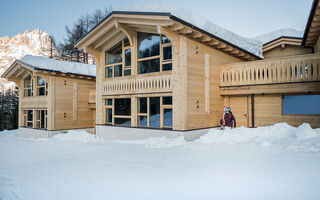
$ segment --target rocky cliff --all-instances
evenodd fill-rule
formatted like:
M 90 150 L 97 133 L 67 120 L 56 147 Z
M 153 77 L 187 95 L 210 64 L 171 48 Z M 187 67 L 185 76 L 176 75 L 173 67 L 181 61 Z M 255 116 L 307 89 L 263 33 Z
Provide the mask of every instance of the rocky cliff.
M 51 56 L 51 47 L 53 56 L 60 56 L 55 46 L 51 44 L 51 38 L 49 34 L 45 32 L 35 28 L 32 32 L 28 30 L 21 34 L 20 33 L 12 37 L 5 36 L 0 38 L 0 75 L 2 75 L 7 68 L 17 59 L 20 59 L 26 55 L 35 55 L 49 57 Z M 2 92 L 2 88 L 4 85 L 5 90 L 14 87 L 14 84 L 5 80 L 5 79 L 0 78 L 0 92 Z

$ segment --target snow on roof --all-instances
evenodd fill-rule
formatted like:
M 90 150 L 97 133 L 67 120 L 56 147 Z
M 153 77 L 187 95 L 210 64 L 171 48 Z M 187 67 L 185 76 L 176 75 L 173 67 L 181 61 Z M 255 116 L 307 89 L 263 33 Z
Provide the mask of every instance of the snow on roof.
M 253 39 L 259 40 L 260 41 L 264 43 L 262 44 L 265 44 L 278 38 L 283 37 L 291 37 L 302 38 L 303 36 L 303 31 L 295 30 L 297 29 L 287 28 L 283 28 L 285 29 L 280 29 L 269 33 L 254 37 Z
M 64 73 L 69 73 L 82 75 L 89 76 L 96 76 L 96 66 L 94 65 L 75 62 L 71 62 L 56 60 L 40 56 L 36 56 L 26 55 L 20 60 L 17 61 L 20 62 L 34 68 L 46 70 L 51 71 L 56 71 Z
M 137 4 L 123 7 L 119 10 L 124 11 L 147 12 L 167 12 L 193 25 L 230 43 L 239 47 L 240 48 L 261 58 L 263 58 L 262 52 L 262 48 L 263 44 L 259 41 L 250 38 L 246 38 L 238 35 L 213 23 L 206 19 L 180 7 L 175 6 L 166 4 L 167 5 L 163 5 L 155 3 L 149 3 L 145 4 Z

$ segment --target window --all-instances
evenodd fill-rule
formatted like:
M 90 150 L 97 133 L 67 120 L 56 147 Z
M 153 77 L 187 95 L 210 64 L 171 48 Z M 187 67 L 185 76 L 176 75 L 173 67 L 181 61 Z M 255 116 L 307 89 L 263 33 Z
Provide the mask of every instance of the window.
M 138 62 L 138 73 L 141 74 L 145 73 L 158 72 L 160 69 L 160 60 L 158 59 L 152 59 L 154 60 L 150 60 L 142 61 Z
M 36 110 L 36 127 L 34 128 L 41 129 L 46 129 L 47 127 L 47 111 L 45 110 Z
M 137 70 L 138 74 L 157 72 L 164 71 L 172 70 L 172 46 L 169 39 L 166 36 L 153 34 L 148 33 L 138 32 L 138 57 L 137 55 L 138 63 L 138 68 Z
M 112 99 L 105 99 L 105 105 L 112 105 Z
M 24 79 L 24 96 L 33 96 L 33 92 L 31 91 L 33 91 L 33 87 L 32 76 L 30 75 L 28 76 Z
M 26 116 L 25 121 L 25 122 L 24 126 L 28 127 L 33 128 L 33 110 L 27 110 L 25 111 L 24 112 Z
M 127 116 L 131 115 L 131 99 L 129 98 L 123 98 L 119 99 L 115 99 L 115 115 L 127 115 Z
M 122 75 L 122 65 L 115 65 L 114 68 L 114 77 L 121 77 Z
M 160 128 L 160 97 L 150 97 L 150 115 L 149 119 L 150 123 L 150 127 L 153 127 Z
M 129 98 L 121 98 L 117 99 L 114 99 L 114 123 L 119 125 L 130 126 L 131 124 L 131 99 Z
M 112 122 L 112 108 L 107 108 L 106 111 L 106 122 L 107 124 L 111 124 Z
M 109 98 L 107 99 L 105 99 L 104 111 L 105 113 L 105 118 L 104 120 L 105 124 L 112 124 L 113 122 L 113 99 Z
M 47 81 L 43 78 L 41 77 L 37 77 L 37 95 L 40 96 L 44 96 L 48 95 L 48 85 Z
M 121 41 L 113 47 L 105 52 L 105 66 L 106 64 L 105 71 L 105 78 L 112 78 L 126 76 L 131 75 L 131 50 L 128 38 L 125 39 Z
M 319 115 L 320 113 L 320 95 L 293 95 L 291 96 L 283 96 L 283 114 L 315 114 Z
M 107 64 L 121 63 L 122 61 L 122 41 L 120 42 L 113 47 L 107 51 L 105 53 L 105 59 L 106 63 L 104 64 L 109 65 Z
M 137 106 L 137 125 L 140 127 L 166 128 L 172 128 L 172 97 L 170 96 L 166 96 L 162 97 L 148 97 L 138 98 Z
M 137 39 L 138 37 L 138 58 L 143 58 L 155 56 L 160 55 L 160 36 L 158 35 L 148 33 L 138 32 Z

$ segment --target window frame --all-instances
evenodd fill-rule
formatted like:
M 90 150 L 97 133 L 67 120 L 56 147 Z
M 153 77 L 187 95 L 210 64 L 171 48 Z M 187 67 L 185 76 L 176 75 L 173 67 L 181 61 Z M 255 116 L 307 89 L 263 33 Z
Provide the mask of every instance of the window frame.
M 48 94 L 48 83 L 45 78 L 44 78 L 40 76 L 37 76 L 35 77 L 36 81 L 36 96 L 47 96 Z M 45 85 L 38 85 L 39 81 L 38 78 L 41 79 L 41 78 L 44 79 L 45 83 Z M 44 95 L 39 95 L 39 90 L 40 88 L 44 88 Z
M 171 54 L 171 59 L 168 59 L 164 60 L 163 58 L 164 52 L 163 54 L 163 49 L 167 47 L 171 47 L 171 53 L 172 51 L 172 45 L 171 41 L 167 43 L 162 43 L 162 37 L 167 37 L 162 34 L 159 34 L 159 46 L 160 50 L 159 55 L 155 56 L 146 57 L 142 58 L 138 58 L 138 53 L 137 53 L 136 64 L 137 69 L 136 70 L 138 75 L 145 74 L 155 73 L 159 72 L 168 71 L 172 71 L 172 67 L 171 70 L 163 70 L 163 65 L 168 64 L 172 64 L 172 56 Z M 142 73 L 138 73 L 138 68 L 139 62 L 151 60 L 153 60 L 154 59 L 159 59 L 159 71 L 153 72 Z M 137 52 L 139 51 L 139 47 L 137 44 L 136 49 Z
M 24 78 L 23 81 L 24 93 L 24 97 L 29 97 L 33 96 L 33 76 L 30 74 Z M 30 76 L 30 86 L 27 86 L 27 88 L 25 83 L 27 78 L 29 78 Z M 30 96 L 29 94 L 28 90 L 29 92 L 30 90 Z
M 104 79 L 111 79 L 123 77 L 125 76 L 124 74 L 125 70 L 131 70 L 130 76 L 131 74 L 132 76 L 132 71 L 131 67 L 132 63 L 132 50 L 130 44 L 129 46 L 125 46 L 125 42 L 126 38 L 122 40 L 121 39 L 122 50 L 121 48 L 122 54 L 122 61 L 120 62 L 109 64 L 107 64 L 106 57 L 106 53 L 109 49 L 105 51 L 105 61 L 104 70 L 105 76 L 104 74 Z M 126 66 L 125 59 L 126 61 L 125 52 L 126 50 L 130 49 L 131 49 L 130 60 L 131 65 L 130 66 Z M 122 69 L 122 71 L 121 76 L 115 76 L 115 66 L 119 66 L 117 65 L 121 65 Z M 110 77 L 108 77 L 107 68 L 110 67 L 112 68 L 112 76 Z M 129 76 L 128 74 L 127 76 Z

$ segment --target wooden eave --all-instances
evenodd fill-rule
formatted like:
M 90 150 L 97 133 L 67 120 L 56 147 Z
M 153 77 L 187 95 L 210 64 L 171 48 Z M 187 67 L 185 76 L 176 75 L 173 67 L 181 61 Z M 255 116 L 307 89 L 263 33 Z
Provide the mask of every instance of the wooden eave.
M 48 70 L 37 68 L 32 66 L 32 67 L 20 61 L 16 61 L 3 73 L 2 78 L 4 78 L 10 80 L 16 80 L 23 79 L 27 73 L 31 74 L 38 73 L 48 75 L 57 76 L 61 76 L 73 78 L 84 79 L 91 80 L 95 80 L 96 77 L 90 76 L 86 76 L 81 74 L 65 73 L 57 71 L 52 70 Z
M 102 51 L 111 47 L 121 40 L 127 37 L 132 45 L 131 38 L 131 34 L 136 31 L 155 33 L 161 34 L 162 28 L 166 28 L 177 34 L 183 35 L 191 39 L 231 55 L 247 61 L 256 60 L 261 58 L 241 48 L 215 36 L 176 17 L 171 15 L 170 13 L 154 13 L 132 12 L 113 12 L 104 20 L 77 43 L 75 47 L 79 49 L 89 49 L 95 51 Z
M 311 10 L 308 20 L 306 28 L 304 34 L 302 45 L 306 47 L 311 47 L 313 48 L 317 42 L 318 39 L 320 35 L 320 1 L 318 0 L 314 0 Z
M 286 45 L 301 46 L 302 38 L 286 37 L 285 36 L 276 39 L 263 45 L 263 52 L 265 52 L 275 48 L 279 46 L 282 46 L 280 47 L 285 48 Z

